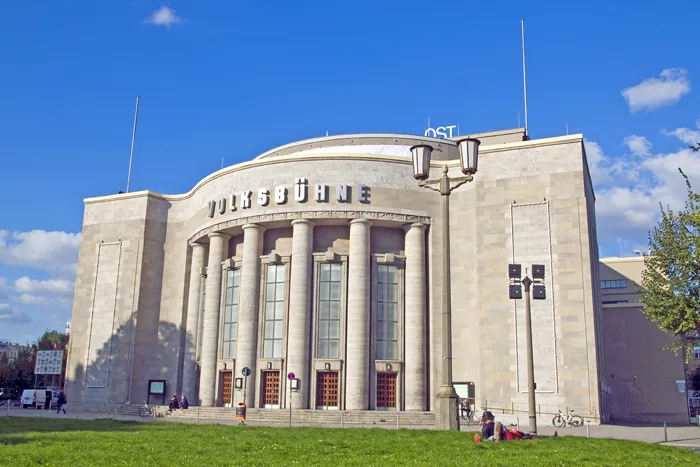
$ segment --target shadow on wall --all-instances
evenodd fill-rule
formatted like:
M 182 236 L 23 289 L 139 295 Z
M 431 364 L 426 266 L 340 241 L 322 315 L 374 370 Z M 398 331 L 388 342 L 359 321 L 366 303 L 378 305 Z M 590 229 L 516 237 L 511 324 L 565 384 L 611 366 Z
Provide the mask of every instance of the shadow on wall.
M 97 351 L 95 360 L 85 366 L 83 361 L 75 367 L 75 379 L 67 381 L 68 404 L 91 404 L 98 405 L 130 403 L 139 404 L 148 399 L 148 380 L 165 380 L 165 403 L 174 393 L 179 393 L 181 386 L 181 373 L 178 362 L 182 343 L 193 347 L 193 336 L 182 328 L 171 323 L 160 321 L 158 325 L 158 336 L 156 341 L 133 346 L 134 349 L 149 349 L 145 352 L 136 350 L 130 359 L 130 349 L 137 333 L 131 332 L 131 323 L 127 323 L 119 327 L 113 334 L 111 340 L 107 342 Z M 151 402 L 160 404 L 163 399 L 151 396 Z M 190 401 L 194 396 L 187 394 Z M 134 365 L 135 361 L 141 364 Z

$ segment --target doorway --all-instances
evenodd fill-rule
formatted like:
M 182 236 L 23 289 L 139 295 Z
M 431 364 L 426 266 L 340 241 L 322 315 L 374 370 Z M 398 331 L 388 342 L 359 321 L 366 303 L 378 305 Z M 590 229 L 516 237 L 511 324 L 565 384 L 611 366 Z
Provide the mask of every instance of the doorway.
M 397 403 L 396 399 L 397 373 L 393 372 L 384 372 L 380 373 L 377 373 L 377 402 L 376 406 L 378 410 L 396 409 Z
M 317 372 L 316 397 L 316 405 L 317 409 L 337 409 L 339 405 L 339 382 L 338 372 Z
M 280 371 L 263 371 L 263 408 L 280 408 Z

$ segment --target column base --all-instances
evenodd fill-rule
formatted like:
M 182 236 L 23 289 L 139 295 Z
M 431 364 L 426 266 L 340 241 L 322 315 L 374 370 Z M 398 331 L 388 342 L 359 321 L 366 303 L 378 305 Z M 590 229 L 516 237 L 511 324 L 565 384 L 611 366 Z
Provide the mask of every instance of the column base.
M 458 396 L 453 386 L 441 386 L 437 394 L 437 429 L 441 430 L 460 431 L 460 426 L 458 408 Z

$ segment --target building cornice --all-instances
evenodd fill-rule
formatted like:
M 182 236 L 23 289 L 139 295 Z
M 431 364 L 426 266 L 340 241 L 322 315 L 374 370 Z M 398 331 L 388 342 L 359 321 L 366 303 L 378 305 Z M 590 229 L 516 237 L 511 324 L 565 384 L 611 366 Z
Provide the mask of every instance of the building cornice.
M 430 218 L 426 216 L 382 211 L 360 210 L 306 210 L 304 211 L 293 211 L 268 213 L 235 218 L 214 224 L 201 229 L 189 238 L 188 245 L 194 243 L 212 233 L 249 224 L 263 224 L 269 222 L 319 219 L 343 220 L 364 219 L 379 221 L 387 221 L 399 224 L 419 223 L 430 226 Z
M 163 199 L 169 201 L 180 201 L 189 199 L 203 186 L 219 178 L 248 169 L 283 163 L 322 160 L 352 160 L 384 162 L 411 166 L 413 162 L 410 158 L 386 155 L 345 153 L 341 154 L 336 153 L 302 154 L 275 157 L 257 158 L 222 169 L 209 175 L 200 181 L 188 193 L 172 195 L 161 194 L 146 190 L 84 199 L 85 205 L 105 202 L 118 201 L 144 197 L 151 197 Z M 571 135 L 527 141 L 485 146 L 480 147 L 479 152 L 481 156 L 499 152 L 522 149 L 527 149 L 571 143 L 583 143 L 583 134 Z M 439 168 L 445 165 L 456 168 L 459 164 L 459 159 L 445 161 L 431 161 L 431 167 Z M 457 143 L 449 140 L 405 135 L 390 135 L 392 136 L 418 139 L 433 140 L 453 145 Z M 352 135 L 344 135 L 341 139 L 351 139 Z M 376 137 L 382 135 L 367 135 Z

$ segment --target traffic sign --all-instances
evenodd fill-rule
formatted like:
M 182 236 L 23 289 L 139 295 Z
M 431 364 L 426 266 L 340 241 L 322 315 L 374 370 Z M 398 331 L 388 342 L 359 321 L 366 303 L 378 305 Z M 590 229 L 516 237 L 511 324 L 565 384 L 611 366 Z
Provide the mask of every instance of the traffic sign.
M 288 373 L 288 378 L 290 381 L 295 379 L 295 374 L 293 372 L 289 372 L 291 373 Z
M 250 375 L 251 373 L 251 369 L 248 367 L 244 367 L 242 370 L 242 375 L 246 377 Z

